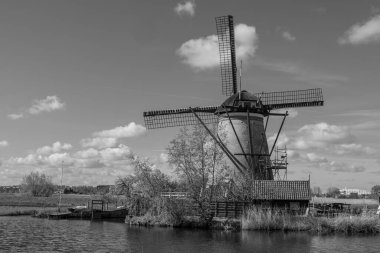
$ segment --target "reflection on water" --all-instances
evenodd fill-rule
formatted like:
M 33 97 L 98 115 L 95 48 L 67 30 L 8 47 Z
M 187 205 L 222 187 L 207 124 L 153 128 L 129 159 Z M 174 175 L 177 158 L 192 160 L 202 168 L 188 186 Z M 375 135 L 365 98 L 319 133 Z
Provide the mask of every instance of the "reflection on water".
M 258 232 L 247 231 L 239 232 L 192 230 L 161 228 L 150 228 L 130 227 L 124 223 L 102 222 L 93 222 L 77 220 L 54 220 L 38 219 L 27 217 L 0 217 L 0 252 L 34 252 L 38 251 L 59 252 L 176 252 L 184 253 L 191 252 L 310 252 L 380 252 L 380 236 L 317 236 L 306 233 Z

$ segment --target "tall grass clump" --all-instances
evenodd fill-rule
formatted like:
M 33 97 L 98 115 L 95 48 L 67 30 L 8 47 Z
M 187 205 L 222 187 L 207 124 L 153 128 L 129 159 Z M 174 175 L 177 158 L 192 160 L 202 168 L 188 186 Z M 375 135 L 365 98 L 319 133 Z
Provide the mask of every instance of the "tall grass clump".
M 295 231 L 301 231 L 310 230 L 311 226 L 311 223 L 307 217 L 293 216 L 279 209 L 271 209 L 265 210 L 259 207 L 253 207 L 245 211 L 241 219 L 242 225 L 242 229 L 251 230 L 265 230 L 269 231 L 272 230 Z
M 301 216 L 294 216 L 280 210 L 273 209 L 265 210 L 255 207 L 246 210 L 241 219 L 242 229 L 249 230 L 265 230 L 269 231 L 271 230 L 294 231 L 308 231 L 320 233 L 333 233 L 356 234 L 375 234 L 380 233 L 380 220 L 378 216 L 367 217 L 363 216 L 340 216 L 332 218 L 323 217 Z
M 366 234 L 373 234 L 380 233 L 380 220 L 377 216 L 372 217 L 354 216 L 347 216 L 349 217 L 321 218 L 316 218 L 316 226 L 313 228 L 318 232 L 338 232 L 346 234 L 359 234 L 357 233 Z

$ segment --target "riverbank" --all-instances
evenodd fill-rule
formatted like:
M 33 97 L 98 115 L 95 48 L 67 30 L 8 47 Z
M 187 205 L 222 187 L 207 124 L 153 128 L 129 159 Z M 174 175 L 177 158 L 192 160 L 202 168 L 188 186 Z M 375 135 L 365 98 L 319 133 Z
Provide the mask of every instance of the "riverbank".
M 45 214 L 57 211 L 57 207 L 43 207 L 23 206 L 0 206 L 0 216 L 37 216 L 41 214 Z
M 356 234 L 376 234 L 380 233 L 380 221 L 379 216 L 375 215 L 361 216 L 339 216 L 331 218 L 324 217 L 302 216 L 294 216 L 287 214 L 283 214 L 277 211 L 270 211 L 264 212 L 258 208 L 258 210 L 250 209 L 245 213 L 241 219 L 243 230 L 261 230 L 272 231 L 276 230 L 289 231 L 308 231 L 322 233 L 333 233 Z
M 23 193 L 0 193 L 0 206 L 12 206 L 35 207 L 58 207 L 59 201 L 59 194 L 54 194 L 49 197 L 36 197 Z M 62 194 L 61 199 L 61 206 L 72 206 L 87 205 L 90 200 L 94 199 L 98 199 L 102 196 L 94 195 L 90 195 L 68 194 Z
M 380 234 L 380 220 L 378 216 L 340 216 L 332 218 L 307 216 L 296 216 L 273 211 L 249 210 L 239 219 L 220 218 L 214 217 L 209 223 L 196 216 L 185 216 L 178 220 L 175 220 L 168 215 L 164 215 L 154 216 L 149 214 L 142 216 L 127 216 L 125 221 L 128 225 L 151 227 L 151 226 L 166 227 L 189 228 L 220 230 L 234 230 L 277 231 L 287 232 L 292 231 L 298 232 L 303 231 L 317 233 L 364 234 Z

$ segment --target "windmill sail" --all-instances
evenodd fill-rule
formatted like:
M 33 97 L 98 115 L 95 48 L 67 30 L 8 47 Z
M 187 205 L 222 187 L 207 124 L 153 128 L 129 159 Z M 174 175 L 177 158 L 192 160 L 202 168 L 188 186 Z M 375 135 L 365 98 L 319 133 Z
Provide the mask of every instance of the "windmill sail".
M 254 94 L 258 97 L 260 97 L 261 101 L 269 110 L 276 109 L 287 108 L 302 107 L 319 106 L 323 106 L 324 101 L 323 100 L 322 88 L 314 88 L 316 89 L 298 90 L 292 91 L 270 92 L 265 92 Z
M 235 45 L 234 32 L 233 17 L 229 15 L 229 16 L 216 17 L 216 21 L 217 33 L 219 46 L 220 60 L 221 73 L 222 81 L 222 90 L 224 95 L 230 96 L 237 93 L 237 71 L 236 64 Z
M 218 116 L 215 114 L 217 107 L 210 106 L 212 107 L 201 107 L 181 109 L 167 110 L 161 110 L 144 112 L 144 117 L 145 125 L 148 129 L 152 129 L 181 126 L 194 125 L 199 123 L 199 121 L 194 114 L 193 111 L 200 117 L 205 124 L 213 124 L 218 122 Z

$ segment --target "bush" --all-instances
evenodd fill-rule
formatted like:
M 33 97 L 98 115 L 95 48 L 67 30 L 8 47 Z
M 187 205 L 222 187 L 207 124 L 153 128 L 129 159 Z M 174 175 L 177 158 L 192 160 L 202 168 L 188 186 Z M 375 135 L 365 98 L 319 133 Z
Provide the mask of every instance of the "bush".
M 32 172 L 28 175 L 24 177 L 22 181 L 22 190 L 32 195 L 33 196 L 40 196 L 47 197 L 52 195 L 54 191 L 54 186 L 51 180 L 51 178 L 42 173 L 41 174 L 37 172 Z

